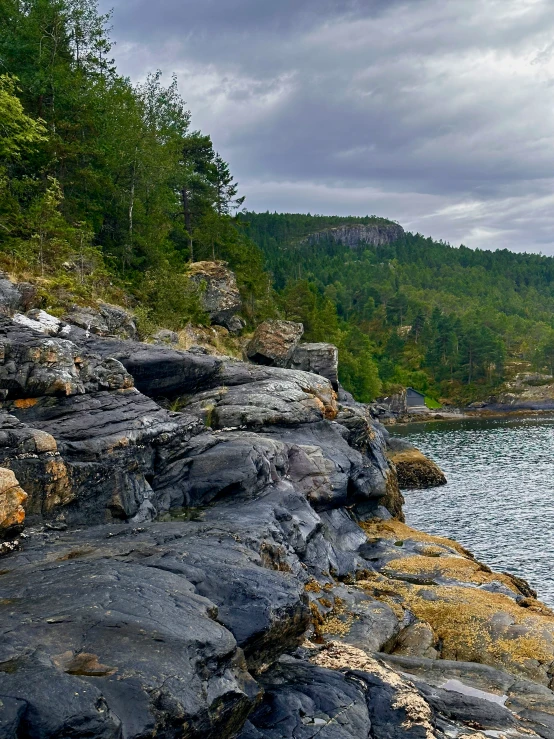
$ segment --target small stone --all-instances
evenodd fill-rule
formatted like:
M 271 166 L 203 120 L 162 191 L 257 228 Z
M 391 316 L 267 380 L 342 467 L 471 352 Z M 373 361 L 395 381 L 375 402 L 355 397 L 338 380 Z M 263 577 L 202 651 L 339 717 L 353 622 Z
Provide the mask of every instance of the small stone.
M 177 344 L 179 341 L 179 337 L 177 333 L 173 331 L 166 329 L 161 329 L 152 335 L 152 339 L 153 343 L 163 345 Z

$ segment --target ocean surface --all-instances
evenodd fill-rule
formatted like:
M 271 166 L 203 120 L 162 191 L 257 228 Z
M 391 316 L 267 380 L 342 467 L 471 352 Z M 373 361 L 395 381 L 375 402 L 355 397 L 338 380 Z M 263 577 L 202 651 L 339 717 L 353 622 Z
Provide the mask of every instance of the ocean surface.
M 496 570 L 509 572 L 525 578 L 538 592 L 538 598 L 554 607 L 554 415 L 549 417 L 438 422 L 389 427 L 391 434 L 405 438 L 434 460 L 447 475 L 447 486 L 426 490 L 404 491 L 406 520 L 409 525 L 429 533 L 455 539 L 475 554 L 477 558 Z

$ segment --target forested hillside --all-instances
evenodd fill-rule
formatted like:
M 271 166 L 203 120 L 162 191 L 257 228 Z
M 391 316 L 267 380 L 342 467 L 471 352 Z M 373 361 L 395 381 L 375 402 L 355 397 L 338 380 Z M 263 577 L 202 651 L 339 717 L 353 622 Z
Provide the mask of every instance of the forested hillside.
M 200 318 L 194 296 L 187 290 L 183 275 L 186 262 L 214 257 L 228 260 L 237 272 L 251 321 L 263 316 L 270 293 L 259 250 L 237 229 L 234 214 L 243 201 L 227 165 L 214 149 L 210 137 L 192 128 L 190 114 L 173 78 L 166 80 L 155 70 L 141 85 L 119 75 L 110 56 L 109 18 L 98 13 L 95 0 L 0 0 L 0 266 L 13 274 L 38 279 L 45 295 L 45 305 L 55 309 L 56 303 L 68 295 L 85 300 L 94 296 L 132 302 L 149 320 L 177 328 L 192 317 Z
M 245 213 L 249 235 L 262 248 L 287 317 L 305 320 L 312 339 L 323 340 L 331 324 L 364 342 L 364 350 L 372 352 L 386 391 L 396 384 L 411 385 L 436 397 L 441 396 L 458 402 L 482 397 L 502 382 L 507 360 L 528 360 L 535 368 L 551 371 L 554 360 L 554 258 L 528 254 L 516 254 L 506 250 L 493 252 L 459 248 L 409 233 L 395 243 L 379 247 L 361 244 L 355 250 L 327 238 L 312 244 L 306 237 L 325 228 L 358 223 L 362 219 L 325 217 L 287 214 Z M 312 316 L 322 312 L 328 315 L 321 325 L 313 323 Z M 363 219 L 369 222 L 383 219 Z

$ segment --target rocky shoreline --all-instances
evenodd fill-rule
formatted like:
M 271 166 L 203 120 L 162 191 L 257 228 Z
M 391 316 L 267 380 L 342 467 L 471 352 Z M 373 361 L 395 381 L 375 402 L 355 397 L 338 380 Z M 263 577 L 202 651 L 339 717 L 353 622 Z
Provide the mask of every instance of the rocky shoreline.
M 554 737 L 554 616 L 523 580 L 491 571 L 456 543 L 417 532 L 402 523 L 401 471 L 386 429 L 361 405 L 323 376 L 294 368 L 255 365 L 229 358 L 96 334 L 85 327 L 61 321 L 45 329 L 5 316 L 0 319 L 2 409 L 0 415 L 0 509 L 4 542 L 0 581 L 0 737 L 128 739 L 195 737 L 379 739 L 483 736 Z M 332 354 L 317 350 L 327 363 Z

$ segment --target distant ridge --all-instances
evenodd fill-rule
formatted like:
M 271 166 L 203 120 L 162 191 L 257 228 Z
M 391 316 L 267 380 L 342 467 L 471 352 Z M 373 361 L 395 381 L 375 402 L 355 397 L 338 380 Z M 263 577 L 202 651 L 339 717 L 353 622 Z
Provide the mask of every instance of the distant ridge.
M 405 236 L 404 230 L 400 225 L 392 223 L 361 224 L 347 224 L 340 226 L 326 229 L 310 234 L 302 240 L 302 243 L 314 244 L 323 241 L 331 241 L 342 244 L 354 249 L 363 244 L 374 246 L 382 246 L 394 243 Z

